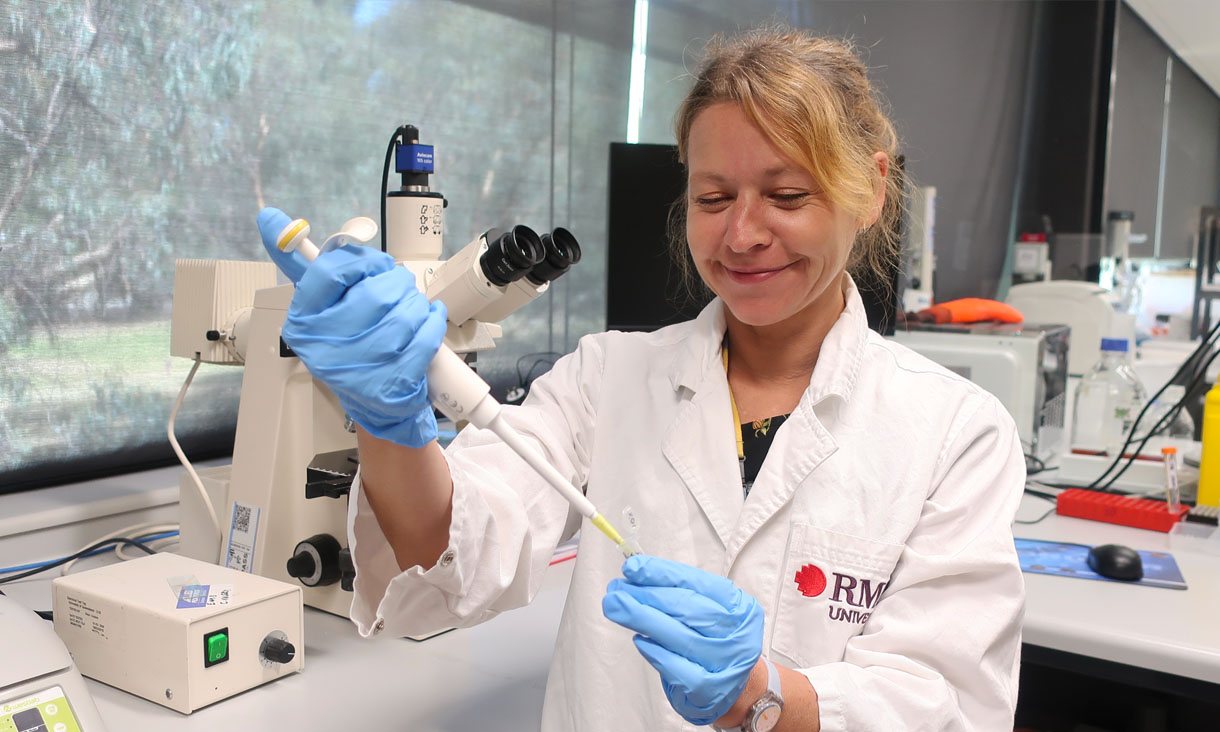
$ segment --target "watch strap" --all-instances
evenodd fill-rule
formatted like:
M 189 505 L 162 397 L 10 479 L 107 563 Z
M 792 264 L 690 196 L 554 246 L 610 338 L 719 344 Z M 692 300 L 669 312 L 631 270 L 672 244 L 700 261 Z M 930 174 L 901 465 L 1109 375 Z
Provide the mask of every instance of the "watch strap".
M 752 732 L 753 728 L 752 722 L 759 709 L 760 703 L 769 702 L 773 699 L 778 702 L 782 710 L 783 700 L 781 689 L 781 682 L 777 667 L 769 659 L 763 658 L 768 674 L 767 690 L 747 711 L 745 721 L 741 726 L 731 728 L 711 727 L 718 732 Z

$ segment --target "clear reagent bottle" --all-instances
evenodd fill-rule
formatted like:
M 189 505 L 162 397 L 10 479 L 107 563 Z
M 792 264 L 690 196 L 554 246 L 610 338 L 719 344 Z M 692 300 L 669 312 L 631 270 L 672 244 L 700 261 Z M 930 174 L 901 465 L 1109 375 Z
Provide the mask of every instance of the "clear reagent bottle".
M 1101 342 L 1101 358 L 1084 377 L 1076 393 L 1071 433 L 1071 451 L 1089 454 L 1104 453 L 1112 457 L 1117 455 L 1146 401 L 1146 394 L 1141 381 L 1127 362 L 1128 340 L 1120 338 L 1103 338 Z

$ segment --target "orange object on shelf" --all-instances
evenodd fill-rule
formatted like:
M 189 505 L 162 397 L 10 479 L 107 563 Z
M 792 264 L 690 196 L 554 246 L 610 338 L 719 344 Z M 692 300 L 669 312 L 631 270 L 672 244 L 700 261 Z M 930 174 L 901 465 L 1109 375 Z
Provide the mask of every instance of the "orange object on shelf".
M 915 319 L 921 322 L 948 323 L 971 323 L 989 321 L 998 321 L 1006 323 L 1021 323 L 1024 319 L 1020 311 L 1010 305 L 998 301 L 979 298 L 964 298 L 935 305 L 915 313 Z

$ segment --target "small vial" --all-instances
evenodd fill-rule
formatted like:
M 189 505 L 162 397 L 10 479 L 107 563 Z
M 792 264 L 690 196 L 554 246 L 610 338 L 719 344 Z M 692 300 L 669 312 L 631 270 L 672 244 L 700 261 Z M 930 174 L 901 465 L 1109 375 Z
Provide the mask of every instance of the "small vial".
M 628 556 L 644 553 L 640 546 L 638 539 L 639 535 L 639 522 L 630 505 L 628 505 L 623 508 L 621 513 L 623 520 L 622 524 L 625 528 L 623 533 L 625 549 L 624 554 Z M 627 554 L 628 550 L 632 554 Z
M 1178 480 L 1176 448 L 1171 446 L 1162 447 L 1162 453 L 1165 470 L 1165 480 L 1167 507 L 1170 513 L 1176 515 L 1181 512 L 1180 495 Z

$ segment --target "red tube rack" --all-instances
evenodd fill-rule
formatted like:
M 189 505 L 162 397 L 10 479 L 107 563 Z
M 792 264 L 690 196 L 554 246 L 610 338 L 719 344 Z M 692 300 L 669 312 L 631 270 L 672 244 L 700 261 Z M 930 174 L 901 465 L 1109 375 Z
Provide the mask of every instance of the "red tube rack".
M 1058 494 L 1056 512 L 1060 515 L 1069 516 L 1163 532 L 1167 532 L 1189 512 L 1189 506 L 1181 506 L 1179 512 L 1171 513 L 1164 501 L 1129 497 L 1081 489 L 1068 489 Z

